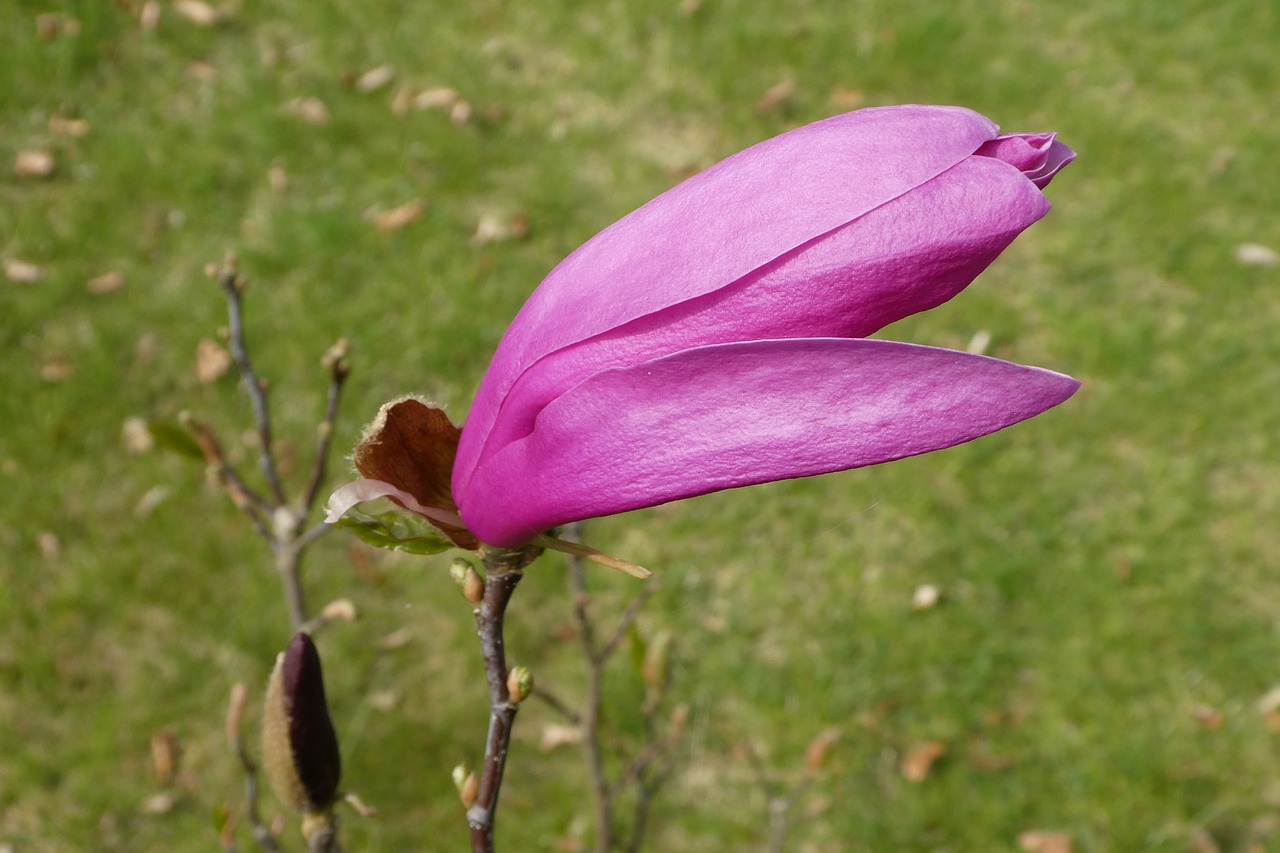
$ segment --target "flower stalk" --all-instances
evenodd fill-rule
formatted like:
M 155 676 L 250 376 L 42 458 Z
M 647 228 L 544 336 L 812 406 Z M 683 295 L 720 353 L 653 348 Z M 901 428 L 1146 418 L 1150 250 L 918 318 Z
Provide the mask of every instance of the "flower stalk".
M 508 687 L 509 671 L 506 663 L 504 625 L 506 609 L 517 586 L 523 577 L 523 569 L 541 554 L 542 549 L 533 545 L 520 549 L 485 549 L 482 554 L 486 575 L 482 597 L 474 612 L 490 697 L 490 718 L 476 800 L 466 809 L 473 853 L 493 853 L 496 812 L 514 721 L 520 703 L 513 700 Z

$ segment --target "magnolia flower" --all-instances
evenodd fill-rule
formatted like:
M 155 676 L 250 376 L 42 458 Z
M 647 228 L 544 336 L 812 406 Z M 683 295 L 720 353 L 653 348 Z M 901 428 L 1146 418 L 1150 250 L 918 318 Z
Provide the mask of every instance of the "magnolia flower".
M 420 404 L 404 400 L 385 408 L 355 458 L 366 481 L 338 490 L 330 504 L 334 513 L 375 495 L 386 495 L 444 525 L 458 544 L 523 545 L 552 526 L 741 486 L 861 467 L 957 445 L 1029 418 L 1069 398 L 1079 384 L 1065 375 L 961 352 L 865 338 L 891 322 L 939 305 L 959 293 L 1021 232 L 1051 207 L 1040 191 L 1075 154 L 1050 134 L 1006 134 L 981 115 L 958 107 L 904 106 L 861 110 L 805 126 L 740 152 L 665 193 L 598 234 L 558 265 L 532 295 L 501 340 L 460 436 L 438 410 L 412 414 Z

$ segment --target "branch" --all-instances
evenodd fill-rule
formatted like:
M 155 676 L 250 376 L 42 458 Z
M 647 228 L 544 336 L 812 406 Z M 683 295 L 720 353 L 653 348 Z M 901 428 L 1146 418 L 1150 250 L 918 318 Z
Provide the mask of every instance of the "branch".
M 215 477 L 235 506 L 245 513 L 260 536 L 271 543 L 272 535 L 267 525 L 272 507 L 265 498 L 247 485 L 227 460 L 220 443 L 210 426 L 196 419 L 187 412 L 179 414 L 179 422 L 195 440 Z
M 330 444 L 335 420 L 343 386 L 350 369 L 348 360 L 349 344 L 344 337 L 334 344 L 321 360 L 330 375 L 325 415 L 317 430 L 317 442 L 311 477 L 302 499 L 301 509 L 304 516 L 314 505 L 325 477 Z
M 226 731 L 235 754 L 244 773 L 245 783 L 246 816 L 252 830 L 253 838 L 260 848 L 268 853 L 278 853 L 279 847 L 270 829 L 261 819 L 258 808 L 257 766 L 246 750 L 240 733 L 241 721 L 248 695 L 246 685 L 242 681 L 233 687 L 226 717 Z M 234 849 L 231 845 L 226 845 L 226 850 Z
M 607 853 L 613 842 L 613 792 L 606 775 L 600 733 L 600 719 L 603 696 L 604 666 L 606 656 L 596 644 L 595 628 L 588 611 L 589 596 L 586 590 L 586 574 L 583 557 L 577 554 L 570 554 L 565 557 L 568 563 L 575 623 L 587 669 L 586 674 L 587 681 L 583 712 L 580 716 L 583 750 L 595 806 L 595 850 L 599 853 Z M 574 522 L 566 527 L 564 540 L 575 543 L 581 535 L 581 522 Z
M 473 853 L 493 853 L 497 805 L 518 702 L 512 700 L 507 684 L 509 672 L 506 663 L 503 627 L 506 608 L 526 566 L 541 553 L 541 548 L 530 546 L 520 550 L 487 549 L 482 553 L 486 574 L 483 596 L 474 612 L 490 696 L 490 719 L 481 776 L 475 801 L 468 806 L 467 814 Z
M 258 378 L 249 358 L 246 346 L 242 318 L 242 298 L 245 282 L 238 274 L 235 256 L 229 256 L 221 268 L 216 271 L 217 282 L 227 296 L 229 324 L 229 344 L 231 353 L 236 363 L 252 405 L 260 443 L 260 465 L 277 505 L 286 504 L 284 491 L 276 469 L 269 412 L 266 395 L 266 384 Z

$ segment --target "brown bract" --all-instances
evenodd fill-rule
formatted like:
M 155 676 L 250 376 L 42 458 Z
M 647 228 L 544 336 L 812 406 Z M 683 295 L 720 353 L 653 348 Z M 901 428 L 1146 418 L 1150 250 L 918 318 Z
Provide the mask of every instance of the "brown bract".
M 461 429 L 452 424 L 444 412 L 415 398 L 410 397 L 384 404 L 353 453 L 353 462 L 363 477 L 388 483 L 412 495 L 423 505 L 456 515 L 459 511 L 452 494 L 450 482 Z M 480 542 L 464 527 L 442 524 L 428 518 L 460 548 L 477 550 Z

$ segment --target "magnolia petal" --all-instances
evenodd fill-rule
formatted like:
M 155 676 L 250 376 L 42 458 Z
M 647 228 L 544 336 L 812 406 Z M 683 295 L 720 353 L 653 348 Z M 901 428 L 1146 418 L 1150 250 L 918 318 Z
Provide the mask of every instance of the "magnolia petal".
M 453 484 L 456 491 L 476 464 L 507 391 L 527 368 L 545 355 L 644 316 L 722 288 L 775 259 L 929 181 L 972 155 L 982 144 L 996 137 L 997 127 L 985 117 L 964 108 L 913 105 L 860 110 L 811 124 L 745 149 L 684 182 L 603 230 L 559 264 L 526 302 L 502 340 L 475 398 L 459 448 Z
M 456 514 L 422 505 L 412 494 L 383 481 L 367 479 L 360 479 L 341 486 L 332 493 L 325 505 L 326 513 L 325 522 L 331 524 L 335 523 L 357 505 L 381 498 L 394 498 L 407 510 L 423 516 L 437 524 L 449 527 L 462 527 L 462 519 Z
M 541 408 L 578 382 L 602 370 L 636 364 L 696 346 L 779 338 L 864 337 L 908 315 L 938 306 L 958 294 L 1024 230 L 1050 210 L 1047 199 L 1029 180 L 994 157 L 969 157 L 941 175 L 861 217 L 819 237 L 716 292 L 672 306 L 546 356 L 527 370 L 508 392 L 481 456 L 486 456 L 529 433 Z
M 1068 398 L 1079 387 L 1075 379 L 1048 371 L 954 351 L 879 340 L 821 339 L 759 341 L 695 348 L 630 367 L 600 372 L 543 408 L 533 433 L 483 460 L 460 499 L 463 519 L 482 541 L 507 548 L 523 544 L 546 529 L 568 521 L 622 512 L 724 489 L 865 466 L 945 448 L 985 435 L 1044 411 Z
M 986 143 L 978 149 L 977 154 L 998 159 L 1020 170 L 1024 176 L 1039 188 L 1045 188 L 1059 171 L 1075 159 L 1075 152 L 1057 139 L 1055 133 L 1029 134 L 1005 134 Z

